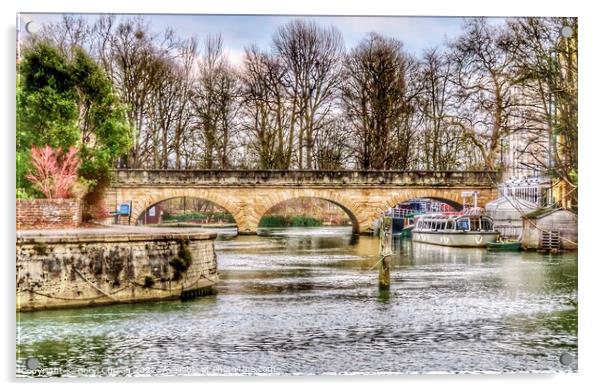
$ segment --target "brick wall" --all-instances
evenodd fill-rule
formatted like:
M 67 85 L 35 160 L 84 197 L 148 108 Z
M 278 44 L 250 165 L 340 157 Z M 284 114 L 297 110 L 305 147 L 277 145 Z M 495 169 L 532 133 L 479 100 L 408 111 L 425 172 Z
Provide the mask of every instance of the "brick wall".
M 17 230 L 63 228 L 78 226 L 81 220 L 81 201 L 76 199 L 42 199 L 22 200 L 16 200 L 16 220 Z

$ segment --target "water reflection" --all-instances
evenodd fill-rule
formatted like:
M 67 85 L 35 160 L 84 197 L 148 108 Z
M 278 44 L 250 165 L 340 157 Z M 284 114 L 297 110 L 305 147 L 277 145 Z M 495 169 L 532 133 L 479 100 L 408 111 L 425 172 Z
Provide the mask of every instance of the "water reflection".
M 395 242 L 391 291 L 383 292 L 377 289 L 377 238 L 353 236 L 348 228 L 319 228 L 315 229 L 273 229 L 262 232 L 262 236 L 234 236 L 232 232 L 222 232 L 216 245 L 221 281 L 218 295 L 191 301 L 126 305 L 20 314 L 17 371 L 23 375 L 32 375 L 22 364 L 27 357 L 37 357 L 44 368 L 58 369 L 62 376 L 81 375 L 84 370 L 109 368 L 127 370 L 112 372 L 117 375 L 174 374 L 272 373 L 378 373 L 520 371 L 575 371 L 577 362 L 563 368 L 557 357 L 567 351 L 577 358 L 577 254 L 563 254 L 550 257 L 535 253 L 489 253 L 481 249 L 457 249 L 399 240 Z

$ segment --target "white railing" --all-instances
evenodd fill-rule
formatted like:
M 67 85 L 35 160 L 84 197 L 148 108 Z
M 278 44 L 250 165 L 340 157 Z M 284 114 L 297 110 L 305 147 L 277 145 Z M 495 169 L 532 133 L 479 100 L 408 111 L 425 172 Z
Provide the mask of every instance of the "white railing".
M 512 197 L 521 199 L 529 201 L 536 204 L 539 204 L 540 198 L 540 186 L 520 187 L 509 187 L 503 186 L 500 190 L 501 194 L 506 197 Z
M 505 197 L 512 197 L 528 201 L 540 206 L 545 206 L 548 202 L 550 187 L 551 189 L 550 179 L 546 176 L 532 176 L 534 177 L 517 178 L 511 179 L 501 184 L 498 188 L 500 196 Z
M 407 209 L 394 208 L 390 208 L 383 214 L 386 216 L 396 218 L 404 218 L 406 215 L 415 211 Z
M 386 216 L 396 218 L 405 218 L 408 214 L 423 213 L 447 213 L 449 212 L 444 210 L 444 203 L 439 202 L 435 201 L 425 202 L 422 209 L 419 210 L 400 207 L 389 208 L 388 210 L 383 213 Z

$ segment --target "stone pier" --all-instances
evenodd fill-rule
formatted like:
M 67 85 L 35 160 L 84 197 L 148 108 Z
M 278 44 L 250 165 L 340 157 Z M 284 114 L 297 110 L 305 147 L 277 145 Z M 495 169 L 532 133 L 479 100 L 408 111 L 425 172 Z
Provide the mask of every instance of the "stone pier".
M 213 241 L 217 234 L 197 229 L 170 229 L 121 227 L 86 229 L 38 231 L 20 231 L 17 238 L 16 255 L 16 279 L 17 311 L 28 311 L 45 309 L 77 307 L 116 303 L 127 303 L 177 299 L 209 294 L 218 280 L 217 264 Z

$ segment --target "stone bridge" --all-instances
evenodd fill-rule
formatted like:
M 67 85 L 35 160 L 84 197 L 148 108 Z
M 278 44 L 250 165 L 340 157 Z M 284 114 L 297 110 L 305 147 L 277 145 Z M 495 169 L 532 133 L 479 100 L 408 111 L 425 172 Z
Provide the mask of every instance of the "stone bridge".
M 372 224 L 385 210 L 402 202 L 421 197 L 426 197 L 446 202 L 459 208 L 463 201 L 462 192 L 478 192 L 478 205 L 482 206 L 497 197 L 497 173 L 489 171 L 300 171 L 278 170 L 116 170 L 112 184 L 106 196 L 107 208 L 114 211 L 119 203 L 132 201 L 132 224 L 134 224 L 146 209 L 164 200 L 180 197 L 194 197 L 210 201 L 222 207 L 232 214 L 241 234 L 256 234 L 260 218 L 273 207 L 281 202 L 304 197 L 324 199 L 338 205 L 350 216 L 355 233 L 369 233 L 372 229 Z

